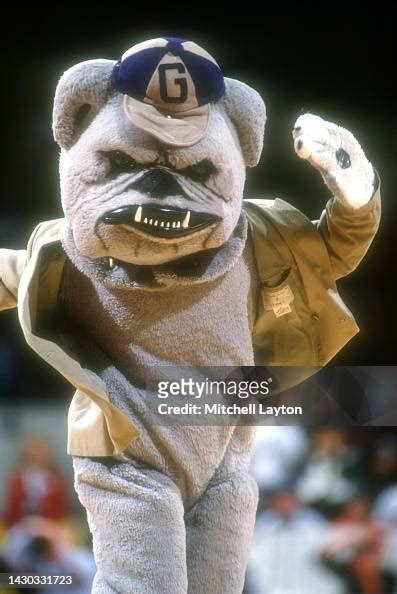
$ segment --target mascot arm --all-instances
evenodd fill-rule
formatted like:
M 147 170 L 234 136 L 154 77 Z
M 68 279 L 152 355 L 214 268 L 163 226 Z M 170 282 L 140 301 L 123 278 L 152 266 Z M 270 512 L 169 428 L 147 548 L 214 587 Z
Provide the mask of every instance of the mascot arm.
M 357 267 L 365 255 L 379 227 L 381 208 L 379 185 L 371 199 L 365 206 L 350 212 L 335 197 L 329 200 L 317 224 L 327 248 L 333 270 L 335 280 L 347 275 Z
M 312 114 L 303 114 L 295 123 L 293 134 L 295 151 L 300 158 L 305 159 L 319 171 L 333 196 L 328 202 L 317 224 L 328 250 L 333 268 L 335 279 L 341 278 L 355 269 L 365 255 L 379 226 L 381 209 L 380 204 L 379 179 L 371 164 L 367 159 L 359 143 L 349 131 Z
M 27 250 L 16 250 L 0 249 L 0 310 L 10 309 L 17 306 L 17 296 L 20 277 L 25 266 L 27 254 Z

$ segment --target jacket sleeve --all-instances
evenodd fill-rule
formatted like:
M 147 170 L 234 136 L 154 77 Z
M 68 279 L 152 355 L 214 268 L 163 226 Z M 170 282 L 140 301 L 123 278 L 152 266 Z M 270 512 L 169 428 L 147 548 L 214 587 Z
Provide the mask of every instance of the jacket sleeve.
M 0 249 L 0 311 L 3 310 L 13 308 L 17 306 L 17 296 L 20 277 L 25 266 L 27 255 L 27 250 L 16 250 Z
M 366 253 L 379 227 L 381 211 L 380 188 L 379 178 L 376 174 L 377 186 L 371 199 L 366 205 L 356 210 L 343 204 L 335 198 L 329 200 L 320 218 L 316 223 L 328 251 L 335 280 L 347 275 L 356 268 Z

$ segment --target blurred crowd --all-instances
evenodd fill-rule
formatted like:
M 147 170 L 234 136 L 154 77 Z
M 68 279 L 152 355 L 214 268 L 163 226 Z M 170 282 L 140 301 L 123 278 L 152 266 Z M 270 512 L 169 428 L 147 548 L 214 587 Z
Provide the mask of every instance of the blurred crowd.
M 71 576 L 72 586 L 67 588 L 67 592 L 74 594 L 89 594 L 95 570 L 95 565 L 89 539 L 89 533 L 84 516 L 81 512 L 74 495 L 70 478 L 63 475 L 53 457 L 53 451 L 50 444 L 40 436 L 30 435 L 22 442 L 19 462 L 10 472 L 8 478 L 5 499 L 0 506 L 0 573 L 28 573 L 44 576 Z M 59 592 L 60 586 L 55 584 L 31 589 L 35 594 Z M 13 591 L 27 593 L 30 589 L 16 587 Z M 6 592 L 13 592 L 7 588 Z
M 245 590 L 247 594 L 397 594 L 397 433 L 394 429 L 348 428 L 326 427 L 309 431 L 295 426 L 275 427 L 259 427 L 253 465 L 253 470 L 260 486 L 260 499 L 254 541 Z
M 310 430 L 295 426 L 259 426 L 252 467 L 260 488 L 260 499 L 253 545 L 244 594 L 397 594 L 397 431 L 393 429 L 349 428 L 324 427 Z M 74 494 L 70 476 L 65 477 L 55 460 L 52 445 L 40 436 L 28 435 L 21 444 L 19 461 L 8 474 L 5 495 L 0 503 L 0 572 L 73 576 L 73 586 L 63 589 L 74 594 L 89 594 L 95 569 L 89 533 L 84 514 Z M 31 589 L 37 594 L 60 591 L 58 586 Z

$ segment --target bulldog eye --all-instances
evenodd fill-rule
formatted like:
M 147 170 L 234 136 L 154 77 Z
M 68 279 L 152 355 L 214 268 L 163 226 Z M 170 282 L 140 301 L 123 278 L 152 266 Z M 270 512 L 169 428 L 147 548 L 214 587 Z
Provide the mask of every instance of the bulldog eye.
M 194 181 L 200 182 L 202 183 L 208 180 L 210 176 L 216 172 L 216 169 L 212 162 L 206 159 L 180 170 L 181 173 L 189 177 Z
M 111 173 L 119 173 L 132 171 L 136 166 L 136 162 L 127 154 L 119 150 L 115 150 L 104 153 L 109 162 L 111 169 Z

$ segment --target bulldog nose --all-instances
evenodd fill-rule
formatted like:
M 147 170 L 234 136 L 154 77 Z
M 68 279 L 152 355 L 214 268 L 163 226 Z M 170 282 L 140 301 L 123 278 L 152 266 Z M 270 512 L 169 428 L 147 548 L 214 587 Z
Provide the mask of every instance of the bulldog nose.
M 165 170 L 164 169 L 154 168 L 145 173 L 138 181 L 133 184 L 133 188 L 154 198 L 161 198 L 175 195 L 182 194 L 183 190 L 173 175 Z

